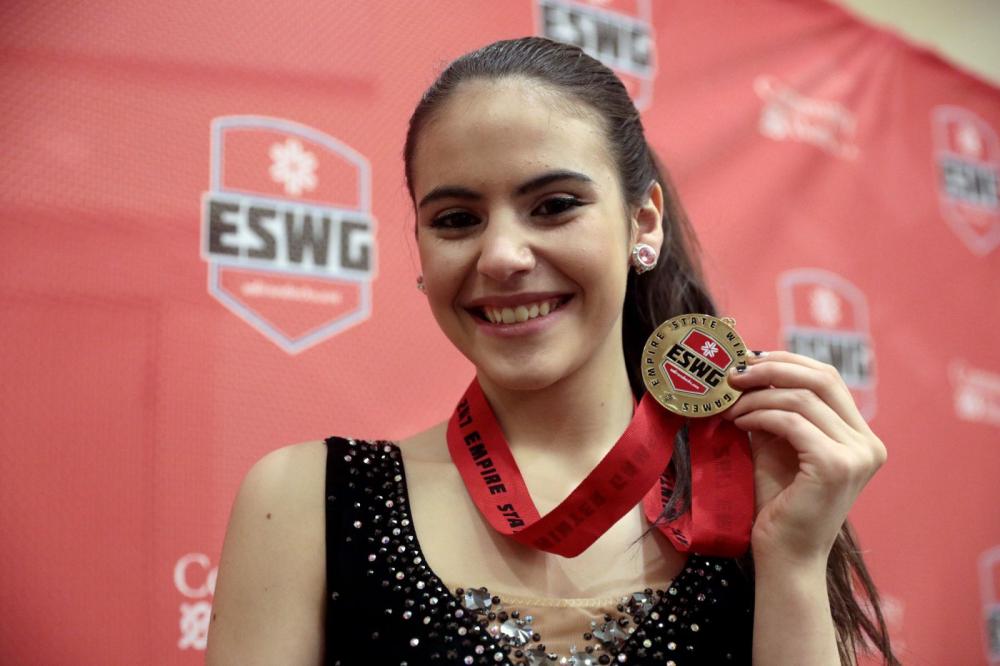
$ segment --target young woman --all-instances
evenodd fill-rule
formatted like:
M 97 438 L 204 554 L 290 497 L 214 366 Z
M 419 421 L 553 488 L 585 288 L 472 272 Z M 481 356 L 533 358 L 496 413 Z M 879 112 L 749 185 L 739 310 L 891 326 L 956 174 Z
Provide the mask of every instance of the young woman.
M 460 440 L 472 408 L 465 401 L 449 421 L 397 444 L 336 438 L 278 449 L 254 465 L 239 490 L 223 549 L 210 632 L 208 664 L 611 664 L 849 664 L 869 644 L 895 665 L 875 590 L 845 522 L 849 508 L 887 455 L 861 416 L 834 368 L 790 352 L 774 351 L 750 358 L 747 371 L 726 378 L 743 395 L 722 417 L 751 436 L 754 519 L 748 545 L 738 557 L 693 552 L 649 522 L 640 502 L 581 542 L 571 557 L 517 539 L 486 519 L 467 478 L 483 479 L 486 494 L 507 491 L 490 458 L 475 458 L 479 468 L 459 469 L 453 447 L 479 444 L 478 434 Z M 404 153 L 423 274 L 418 284 L 444 334 L 477 368 L 469 396 L 480 396 L 475 418 L 494 425 L 494 439 L 506 443 L 540 517 L 555 509 L 632 431 L 644 390 L 639 361 L 645 341 L 663 320 L 685 313 L 716 314 L 701 276 L 688 223 L 672 188 L 646 142 L 638 114 L 617 76 L 578 49 L 535 37 L 494 43 L 456 60 L 426 92 L 411 119 Z M 690 442 L 682 430 L 663 476 L 672 480 L 672 493 L 660 519 L 661 526 L 687 511 L 692 501 Z M 523 527 L 527 517 L 507 511 L 509 533 Z M 562 535 L 576 540 L 583 528 Z

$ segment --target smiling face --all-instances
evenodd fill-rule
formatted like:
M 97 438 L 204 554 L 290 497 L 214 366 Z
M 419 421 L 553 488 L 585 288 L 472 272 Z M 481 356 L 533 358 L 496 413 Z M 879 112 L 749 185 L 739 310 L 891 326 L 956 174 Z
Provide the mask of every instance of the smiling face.
M 413 158 L 413 190 L 417 205 L 417 237 L 427 297 L 437 322 L 451 342 L 476 366 L 480 377 L 512 390 L 541 389 L 573 373 L 585 363 L 622 363 L 621 314 L 629 265 L 628 258 L 638 227 L 630 224 L 615 169 L 598 117 L 526 78 L 496 81 L 475 80 L 462 83 L 421 131 Z

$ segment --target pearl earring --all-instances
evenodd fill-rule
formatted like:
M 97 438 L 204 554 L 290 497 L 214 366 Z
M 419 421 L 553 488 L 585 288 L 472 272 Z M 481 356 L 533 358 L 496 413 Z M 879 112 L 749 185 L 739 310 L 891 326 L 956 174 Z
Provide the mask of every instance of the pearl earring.
M 416 279 L 416 287 L 421 293 L 426 293 L 426 289 L 423 276 L 421 273 Z

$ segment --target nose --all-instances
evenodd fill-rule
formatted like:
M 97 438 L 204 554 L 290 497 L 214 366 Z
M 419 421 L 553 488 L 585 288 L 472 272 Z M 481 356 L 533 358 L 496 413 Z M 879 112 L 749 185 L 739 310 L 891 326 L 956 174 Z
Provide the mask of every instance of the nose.
M 529 233 L 519 223 L 514 215 L 492 215 L 481 237 L 480 253 L 477 264 L 477 269 L 481 274 L 499 282 L 505 282 L 519 274 L 530 271 L 535 266 L 535 257 L 531 246 Z

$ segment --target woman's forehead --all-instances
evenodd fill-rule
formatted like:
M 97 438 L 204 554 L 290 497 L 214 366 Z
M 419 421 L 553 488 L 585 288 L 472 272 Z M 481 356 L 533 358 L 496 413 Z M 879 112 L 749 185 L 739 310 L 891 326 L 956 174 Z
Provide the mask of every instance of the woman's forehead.
M 513 182 L 523 180 L 525 170 L 566 169 L 589 174 L 597 182 L 605 172 L 614 172 L 600 120 L 593 111 L 580 104 L 570 102 L 543 84 L 520 80 L 474 81 L 463 83 L 436 112 L 430 122 L 424 126 L 416 144 L 413 163 L 414 186 L 417 192 L 440 185 L 443 180 L 484 180 L 493 182 L 506 176 Z

